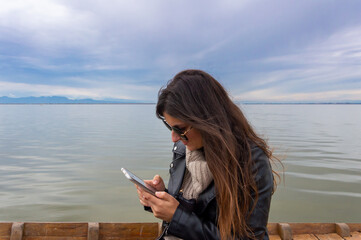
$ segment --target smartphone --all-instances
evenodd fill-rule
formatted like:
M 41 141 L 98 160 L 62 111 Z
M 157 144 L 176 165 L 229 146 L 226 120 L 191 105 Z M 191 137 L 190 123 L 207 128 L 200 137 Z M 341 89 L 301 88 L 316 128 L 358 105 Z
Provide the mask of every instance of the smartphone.
M 124 168 L 121 168 L 121 171 L 124 173 L 125 177 L 149 193 L 155 196 L 156 189 L 155 189 L 151 186 L 147 184 L 141 179 L 128 170 Z

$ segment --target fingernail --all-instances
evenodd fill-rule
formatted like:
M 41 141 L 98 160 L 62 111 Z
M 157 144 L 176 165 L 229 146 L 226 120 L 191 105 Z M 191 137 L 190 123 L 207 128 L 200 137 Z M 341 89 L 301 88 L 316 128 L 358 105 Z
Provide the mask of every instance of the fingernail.
M 157 184 L 158 182 L 159 181 L 155 180 L 154 179 L 153 184 Z

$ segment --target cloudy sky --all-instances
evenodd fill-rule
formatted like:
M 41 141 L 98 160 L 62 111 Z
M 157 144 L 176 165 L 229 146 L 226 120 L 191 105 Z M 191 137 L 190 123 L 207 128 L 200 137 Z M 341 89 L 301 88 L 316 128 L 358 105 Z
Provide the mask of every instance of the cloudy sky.
M 321 101 L 361 100 L 361 1 L 355 0 L 304 0 L 300 1 L 280 0 L 225 0 L 219 1 L 201 0 L 197 1 L 153 0 L 0 0 L 0 96 L 18 97 L 31 96 L 65 96 L 71 98 L 84 98 L 103 99 L 116 98 L 155 101 L 160 87 L 181 70 L 189 68 L 202 69 L 210 73 L 225 86 L 236 100 L 253 101 Z

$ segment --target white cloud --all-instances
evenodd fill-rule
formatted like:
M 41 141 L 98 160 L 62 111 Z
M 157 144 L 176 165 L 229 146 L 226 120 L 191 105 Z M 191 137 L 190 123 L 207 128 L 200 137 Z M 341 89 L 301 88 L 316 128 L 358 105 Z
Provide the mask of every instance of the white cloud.
M 92 39 L 97 39 L 97 33 L 94 29 L 91 12 L 73 11 L 71 8 L 56 1 L 38 0 L 18 0 L 6 1 L 2 0 L 0 12 L 0 40 L 16 43 L 34 48 L 46 55 L 51 55 L 53 51 L 59 57 L 59 50 L 74 47 L 81 49 L 89 45 L 94 46 Z
M 361 41 L 361 27 L 356 27 L 342 30 L 325 39 L 313 43 L 313 44 L 302 49 L 293 50 L 290 54 L 276 57 L 266 58 L 262 60 L 252 62 L 252 64 L 261 64 L 274 66 L 275 70 L 253 74 L 251 77 L 252 86 L 238 94 L 236 98 L 247 100 L 325 100 L 361 100 Z
M 325 39 L 320 40 L 305 48 L 301 49 L 292 49 L 293 54 L 268 58 L 263 60 L 264 63 L 284 63 L 302 65 L 336 65 L 334 64 L 343 65 L 361 65 L 361 26 L 358 26 L 342 30 L 337 32 Z
M 10 1 L 0 0 L 1 7 L 0 14 L 0 39 L 10 42 L 16 42 L 33 50 L 42 56 L 58 57 L 71 54 L 85 56 L 96 57 L 99 62 L 108 64 L 115 61 L 128 62 L 127 66 L 141 66 L 144 62 L 165 64 L 160 60 L 169 56 L 179 57 L 192 55 L 196 52 L 208 49 L 222 41 L 229 31 L 234 31 L 231 25 L 221 23 L 225 21 L 229 21 L 231 16 L 235 15 L 249 3 L 249 1 L 230 1 L 217 2 L 201 1 L 197 2 L 169 1 L 156 0 L 151 2 L 145 0 L 135 1 L 124 1 L 110 0 L 105 3 L 96 1 L 38 0 L 16 0 Z M 159 61 L 151 61 L 159 58 Z M 203 9 L 207 6 L 207 10 Z
M 0 81 L 0 96 L 18 97 L 29 96 L 65 96 L 74 99 L 86 98 L 101 99 L 107 98 L 126 99 L 134 99 L 149 100 L 148 96 L 151 94 L 155 94 L 156 89 L 152 87 L 139 85 L 123 84 L 109 86 L 106 84 L 95 84 L 98 86 L 86 87 L 73 87 L 57 85 L 34 84 L 18 83 L 14 83 L 10 82 Z M 139 98 L 134 98 L 135 95 Z
M 214 1 L 171 1 L 155 0 L 150 3 L 148 0 L 126 1 L 110 0 L 105 2 L 90 0 L 0 0 L 0 68 L 3 82 L 24 81 L 29 91 L 16 85 L 8 85 L 8 91 L 0 90 L 4 94 L 25 92 L 40 95 L 49 95 L 61 92 L 65 92 L 75 96 L 100 97 L 125 97 L 154 99 L 158 90 L 144 84 L 155 85 L 172 77 L 176 72 L 186 68 L 200 68 L 211 71 L 223 79 L 229 78 L 227 85 L 237 95 L 242 96 L 275 98 L 282 96 L 301 98 L 302 93 L 306 97 L 312 97 L 311 93 L 346 91 L 357 88 L 360 84 L 349 80 L 361 77 L 361 29 L 357 25 L 357 19 L 350 9 L 351 4 L 340 3 L 348 12 L 340 12 L 344 19 L 334 19 L 333 14 L 336 4 L 326 4 L 321 18 L 316 10 L 327 1 L 315 2 L 310 1 L 293 3 L 281 0 L 270 5 L 263 1 L 236 0 Z M 239 89 L 239 75 L 245 76 L 250 82 L 243 89 Z M 143 85 L 136 89 L 137 82 Z M 257 59 L 252 63 L 248 59 Z M 15 87 L 12 92 L 10 86 Z
M 318 101 L 323 102 L 332 100 L 333 101 L 356 100 L 360 100 L 361 93 L 361 89 L 357 90 L 347 90 L 327 91 L 323 91 L 307 93 L 308 92 L 294 93 L 283 93 L 283 91 L 277 88 L 268 88 L 270 89 L 265 89 L 246 92 L 242 94 L 234 97 L 236 100 L 247 101 L 279 101 L 283 102 L 292 101 Z

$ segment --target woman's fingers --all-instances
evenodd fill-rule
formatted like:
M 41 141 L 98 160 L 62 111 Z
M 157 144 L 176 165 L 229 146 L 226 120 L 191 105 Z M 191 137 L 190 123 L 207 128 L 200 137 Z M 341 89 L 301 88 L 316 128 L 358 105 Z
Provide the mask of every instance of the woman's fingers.
M 179 204 L 179 202 L 171 195 L 165 192 L 156 192 L 156 197 L 151 194 L 142 190 L 141 188 L 137 186 L 137 190 L 139 198 L 140 203 L 144 206 L 153 208 L 152 209 L 153 213 L 155 217 L 169 222 L 173 217 L 174 213 L 177 208 Z
M 155 175 L 153 179 L 151 180 L 144 180 L 144 182 L 148 185 L 149 185 L 154 188 L 158 191 L 164 191 L 165 189 L 164 181 L 163 180 L 159 175 Z
M 153 185 L 153 180 L 144 180 L 145 183 L 153 187 L 155 187 L 154 183 Z
M 156 197 L 155 197 L 151 195 L 145 196 L 148 197 L 147 201 L 152 209 L 154 216 L 158 218 L 169 222 L 172 219 L 175 212 L 179 204 L 179 203 L 174 197 L 169 194 L 165 192 L 156 192 Z
M 169 193 L 164 192 L 165 188 L 163 179 L 157 174 L 152 180 L 144 180 L 145 183 L 148 184 L 158 190 L 155 196 L 145 191 L 140 187 L 136 185 L 137 192 L 140 203 L 144 206 L 151 207 L 153 211 L 154 216 L 163 220 L 170 221 L 179 203 L 175 198 L 168 194 Z
M 149 207 L 150 205 L 145 194 L 148 194 L 141 189 L 141 188 L 136 185 L 138 196 L 139 199 L 141 204 L 144 206 L 145 206 Z
M 159 175 L 155 175 L 153 179 L 154 180 L 152 180 L 154 185 L 158 185 L 159 183 L 163 181 L 161 177 Z
M 156 189 L 156 190 L 160 191 L 164 191 L 165 189 L 165 185 L 163 180 L 159 175 L 155 175 L 152 181 L 152 183 Z
M 142 205 L 148 207 L 150 207 L 149 203 L 143 199 L 141 199 L 139 200 Z

